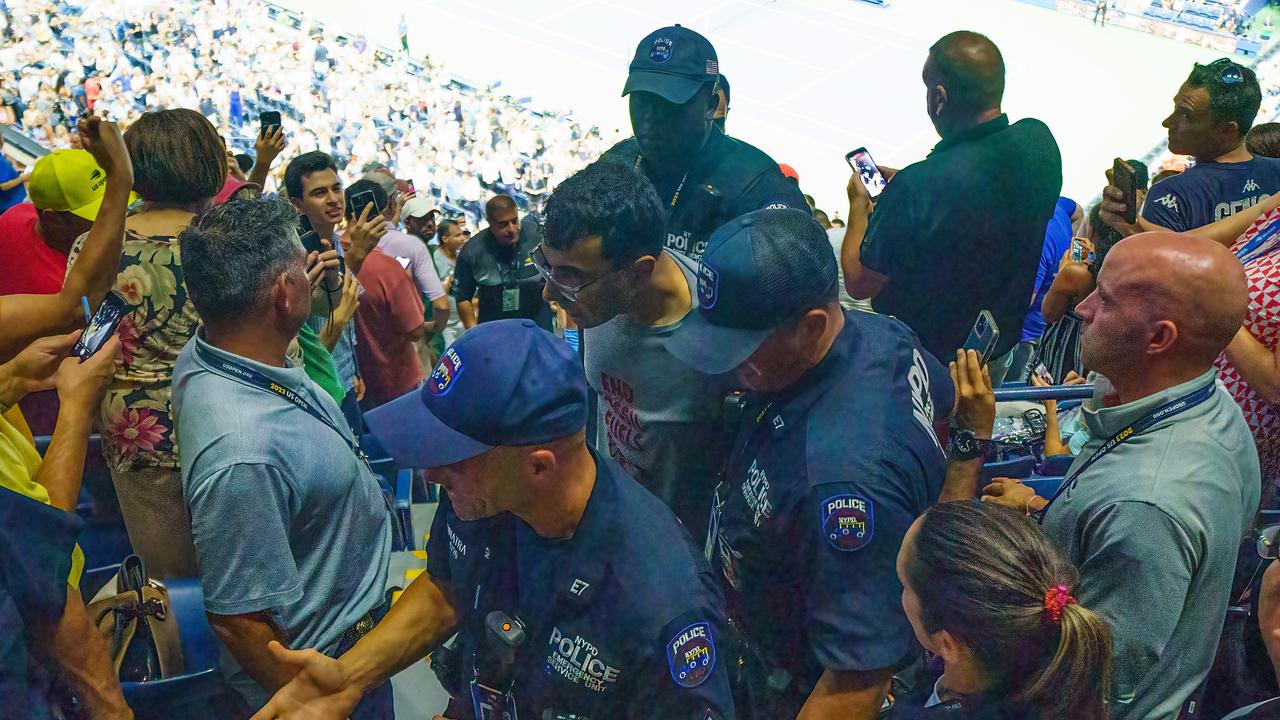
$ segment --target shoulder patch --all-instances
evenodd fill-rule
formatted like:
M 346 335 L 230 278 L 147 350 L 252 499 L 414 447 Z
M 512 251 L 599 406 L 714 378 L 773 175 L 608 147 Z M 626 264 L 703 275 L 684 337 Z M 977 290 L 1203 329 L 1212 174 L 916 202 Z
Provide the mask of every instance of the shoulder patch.
M 679 686 L 690 689 L 700 686 L 710 677 L 716 662 L 716 652 L 710 624 L 706 622 L 699 622 L 690 625 L 677 633 L 666 645 L 666 653 L 672 680 Z
M 822 501 L 820 509 L 822 532 L 828 544 L 835 549 L 842 552 L 853 552 L 861 549 L 871 542 L 874 531 L 874 511 L 871 501 L 853 494 L 843 494 L 830 497 Z
M 771 200 L 762 207 L 762 209 L 790 209 L 790 204 L 780 200 Z

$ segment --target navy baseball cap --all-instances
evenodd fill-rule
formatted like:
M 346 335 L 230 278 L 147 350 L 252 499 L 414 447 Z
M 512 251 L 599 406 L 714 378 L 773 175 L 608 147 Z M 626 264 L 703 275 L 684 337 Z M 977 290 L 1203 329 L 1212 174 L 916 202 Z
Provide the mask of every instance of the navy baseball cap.
M 509 319 L 480 324 L 463 334 L 446 350 L 422 386 L 364 415 L 371 432 L 399 465 L 417 468 L 438 468 L 467 460 L 500 446 L 534 445 L 571 435 L 584 429 L 587 418 L 587 384 L 577 357 L 566 342 L 537 327 L 532 320 Z
M 747 359 L 779 327 L 796 320 L 807 310 L 820 307 L 838 298 L 837 267 L 834 252 L 825 232 L 810 213 L 788 208 L 767 208 L 742 215 L 715 230 L 698 265 L 698 306 L 668 339 L 666 347 L 679 360 L 705 374 L 729 373 Z
M 627 80 L 622 92 L 623 96 L 639 91 L 654 93 L 673 103 L 683 104 L 689 101 L 704 83 L 716 80 L 719 75 L 717 54 L 711 44 L 703 35 L 678 25 L 660 29 L 645 37 L 639 44 L 630 66 Z

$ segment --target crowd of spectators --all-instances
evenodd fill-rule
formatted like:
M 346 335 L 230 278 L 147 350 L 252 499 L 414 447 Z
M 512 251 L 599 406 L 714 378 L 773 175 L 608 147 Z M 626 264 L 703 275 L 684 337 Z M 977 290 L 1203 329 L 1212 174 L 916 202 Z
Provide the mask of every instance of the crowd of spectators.
M 321 150 L 339 159 L 344 176 L 352 180 L 372 165 L 396 166 L 399 177 L 479 218 L 479 207 L 492 192 L 505 192 L 535 206 L 548 190 L 609 146 L 614 138 L 559 114 L 532 112 L 491 87 L 469 87 L 454 80 L 445 68 L 379 49 L 362 37 L 343 35 L 309 19 L 300 21 L 260 0 L 201 2 L 194 0 L 107 0 L 103 2 L 56 2 L 52 0 L 8 0 L 0 17 L 0 100 L 4 107 L 0 122 L 14 125 L 48 148 L 72 147 L 74 120 L 85 109 L 126 126 L 146 110 L 187 107 L 207 117 L 235 152 L 251 151 L 256 141 L 258 111 L 279 110 L 292 150 Z
M 728 89 L 710 40 L 677 24 L 641 39 L 624 84 L 634 135 L 606 149 L 597 133 L 443 81 L 438 67 L 411 68 L 405 20 L 398 53 L 292 26 L 257 2 L 159 4 L 139 13 L 111 1 L 81 9 L 10 0 L 4 50 L 18 66 L 13 121 L 55 150 L 5 181 L 26 189 L 0 217 L 0 629 L 0 693 L 26 716 L 49 717 L 55 705 L 110 719 L 132 716 L 120 686 L 148 635 L 120 632 L 122 609 L 91 617 L 78 591 L 84 556 L 75 544 L 89 435 L 95 428 L 133 554 L 118 583 L 196 578 L 238 717 L 392 719 L 391 677 L 427 654 L 451 701 L 440 717 L 715 718 L 925 718 L 1162 720 L 1213 713 L 1280 695 L 1269 674 L 1280 674 L 1280 571 L 1256 561 L 1277 543 L 1257 513 L 1274 510 L 1280 477 L 1280 170 L 1274 128 L 1256 125 L 1264 94 L 1254 71 L 1227 58 L 1192 68 L 1164 122 L 1170 149 L 1193 162 L 1149 179 L 1138 162 L 1116 160 L 1092 208 L 1061 196 L 1062 158 L 1049 126 L 1004 113 L 1005 57 L 987 36 L 957 30 L 934 43 L 922 68 L 927 114 L 941 140 L 924 160 L 890 169 L 876 198 L 856 171 L 847 183 L 847 225 L 812 207 L 795 171 L 727 133 Z M 995 475 L 998 387 L 1090 384 L 1093 396 L 1068 412 L 1046 401 L 1043 455 L 1074 455 L 1053 486 Z M 422 571 L 394 602 L 388 587 L 394 547 L 410 547 L 367 452 L 441 487 Z M 404 82 L 371 89 L 344 79 L 352 62 L 390 62 Z M 123 307 L 114 333 L 91 332 L 96 310 Z M 282 127 L 257 127 L 253 106 L 282 107 Z M 474 234 L 447 207 L 470 205 L 486 225 Z M 232 151 L 247 133 L 257 154 L 242 166 Z M 166 614 L 156 597 L 134 614 Z M 31 433 L 50 436 L 42 458 Z M 1274 666 L 1247 650 L 1271 648 Z

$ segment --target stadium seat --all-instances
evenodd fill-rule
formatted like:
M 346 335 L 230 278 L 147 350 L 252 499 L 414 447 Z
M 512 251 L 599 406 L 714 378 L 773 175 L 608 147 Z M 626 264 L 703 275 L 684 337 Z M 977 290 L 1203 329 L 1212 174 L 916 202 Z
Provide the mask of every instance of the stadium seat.
M 982 471 L 982 484 L 989 483 L 993 478 L 1000 477 L 1019 479 L 1031 477 L 1036 467 L 1036 458 L 1031 456 L 1023 456 L 984 464 Z
M 1056 494 L 1064 479 L 1062 476 L 1050 477 L 1045 477 L 1035 476 L 1023 480 L 1024 484 L 1036 492 L 1037 495 L 1046 499 L 1051 498 Z
M 170 608 L 179 625 L 184 667 L 183 674 L 157 681 L 139 683 L 127 682 L 121 684 L 126 700 L 138 718 L 170 718 L 181 717 L 185 720 L 201 720 L 242 716 L 237 693 L 225 681 L 218 667 L 218 645 L 205 615 L 202 590 L 197 579 L 171 579 L 164 582 L 169 593 Z
M 1065 475 L 1067 470 L 1075 459 L 1073 455 L 1068 454 L 1045 457 L 1036 472 L 1039 475 L 1048 477 Z

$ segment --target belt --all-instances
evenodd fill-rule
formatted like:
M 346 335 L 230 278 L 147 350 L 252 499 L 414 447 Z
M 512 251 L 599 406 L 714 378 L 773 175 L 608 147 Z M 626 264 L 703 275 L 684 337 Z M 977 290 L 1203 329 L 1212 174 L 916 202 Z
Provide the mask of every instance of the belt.
M 378 622 L 373 613 L 380 608 L 375 608 L 375 610 L 368 612 L 342 633 L 338 640 L 338 655 L 344 653 L 351 648 L 362 638 L 374 629 Z

